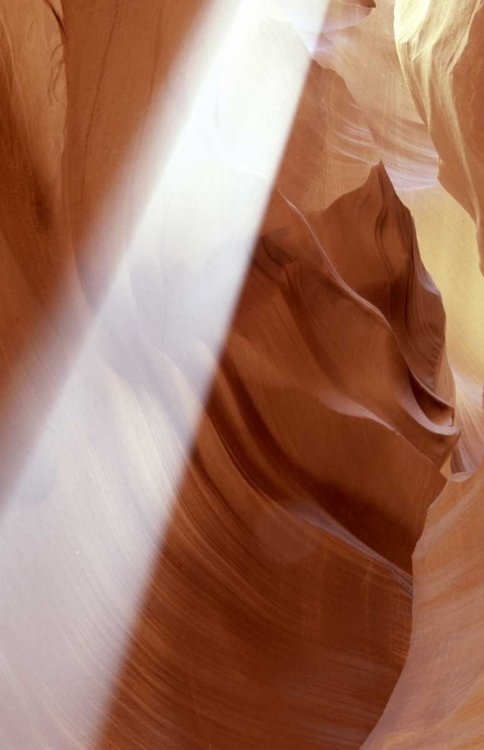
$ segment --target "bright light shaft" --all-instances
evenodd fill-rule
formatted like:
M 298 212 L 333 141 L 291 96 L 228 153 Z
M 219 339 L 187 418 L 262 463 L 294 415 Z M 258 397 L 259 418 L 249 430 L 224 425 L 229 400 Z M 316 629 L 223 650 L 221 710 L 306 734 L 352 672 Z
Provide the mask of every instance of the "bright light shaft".
M 307 73 L 308 53 L 277 0 L 248 0 L 235 7 L 230 27 L 222 35 L 216 17 L 225 0 L 209 10 L 214 32 L 213 54 L 168 160 L 156 151 L 156 139 L 150 139 L 150 153 L 144 155 L 154 176 L 152 195 L 139 216 L 132 240 L 95 323 L 52 410 L 36 446 L 0 517 L 0 747 L 64 750 L 93 747 L 160 544 L 169 513 L 224 340 Z M 316 29 L 322 24 L 326 2 L 294 0 L 294 5 Z M 165 102 L 153 127 L 162 139 L 171 102 Z M 106 242 L 114 230 L 106 219 Z

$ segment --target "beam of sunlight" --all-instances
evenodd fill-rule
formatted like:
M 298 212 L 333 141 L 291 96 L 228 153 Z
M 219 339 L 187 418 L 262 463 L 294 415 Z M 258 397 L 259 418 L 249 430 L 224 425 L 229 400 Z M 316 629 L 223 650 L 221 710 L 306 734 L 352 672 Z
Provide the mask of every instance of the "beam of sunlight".
M 140 213 L 129 248 L 27 464 L 11 494 L 0 521 L 0 548 L 2 635 L 0 662 L 3 678 L 0 702 L 6 708 L 0 729 L 1 747 L 92 748 L 162 539 L 163 531 L 217 362 L 303 86 L 309 62 L 308 51 L 284 15 L 287 2 L 248 0 L 235 7 L 229 29 L 219 35 L 189 114 L 177 136 L 169 159 L 157 161 L 156 149 L 146 155 L 154 176 L 151 198 Z M 305 21 L 315 28 L 322 24 L 327 0 L 310 0 Z M 161 108 L 155 131 L 162 134 L 167 108 Z M 212 27 L 219 30 L 215 4 L 210 13 Z M 298 13 L 304 16 L 305 2 L 297 1 Z

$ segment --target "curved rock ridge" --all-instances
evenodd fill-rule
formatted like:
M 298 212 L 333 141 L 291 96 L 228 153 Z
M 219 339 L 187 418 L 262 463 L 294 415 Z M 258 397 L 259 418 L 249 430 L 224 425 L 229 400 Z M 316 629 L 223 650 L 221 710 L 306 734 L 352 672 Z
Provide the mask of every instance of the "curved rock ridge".
M 349 91 L 342 77 L 332 70 L 323 68 L 313 61 L 309 69 L 307 78 L 277 179 L 276 185 L 286 198 L 304 214 L 325 209 L 342 195 L 360 187 L 367 179 L 371 168 L 379 162 L 379 153 L 365 118 Z M 277 227 L 278 218 L 273 199 L 262 233 Z
M 387 440 L 406 441 L 411 452 L 421 451 L 424 465 L 429 459 L 440 469 L 455 444 L 458 434 L 452 423 L 452 410 L 409 368 L 402 351 L 405 345 L 412 354 L 419 346 L 418 316 L 427 305 L 426 325 L 435 314 L 436 339 L 442 343 L 443 314 L 438 294 L 422 286 L 414 264 L 415 252 L 414 237 L 410 232 L 398 250 L 392 234 L 406 211 L 396 198 L 389 182 L 380 183 L 382 173 L 379 167 L 362 188 L 341 199 L 339 203 L 353 204 L 351 241 L 337 228 L 343 226 L 336 203 L 319 218 L 329 241 L 322 245 L 308 221 L 287 203 L 288 221 L 286 228 L 263 238 L 257 249 L 226 348 L 238 379 L 244 384 L 262 422 L 267 422 L 271 436 L 283 451 L 284 438 L 296 430 L 297 438 L 291 439 L 291 450 L 298 450 L 297 463 L 336 488 L 340 480 L 345 481 L 342 462 L 348 439 L 344 425 L 354 423 L 350 430 L 390 431 Z M 389 263 L 393 253 L 397 264 L 406 253 L 409 262 L 393 269 L 395 286 L 415 287 L 416 294 L 406 298 L 409 320 L 415 315 L 414 328 L 393 331 L 390 320 L 372 303 L 378 299 L 378 271 L 386 275 L 384 286 L 393 273 Z M 382 189 L 381 202 L 386 203 L 385 188 L 389 195 L 388 215 L 385 228 L 378 226 L 378 216 L 384 209 L 375 201 L 375 225 L 380 230 L 373 243 L 359 243 L 357 206 L 366 201 L 375 182 Z M 353 253 L 366 257 L 367 278 L 362 280 L 361 289 L 352 289 L 327 257 L 334 251 L 344 263 L 338 243 L 353 242 Z M 359 495 L 371 497 L 375 490 L 364 490 L 366 481 L 373 487 L 373 478 L 361 470 L 340 508 L 349 507 Z M 313 439 L 319 424 L 332 437 L 325 449 L 333 451 L 341 439 L 340 457 L 321 459 L 319 442 Z M 433 367 L 437 370 L 439 357 L 438 345 L 433 341 L 437 351 Z M 299 428 L 293 422 L 296 413 L 301 415 Z M 376 268 L 371 266 L 371 252 L 376 254 Z M 399 303 L 396 293 L 389 308 Z M 363 350 L 358 342 L 363 339 L 368 342 Z M 394 555 L 388 539 L 388 555 Z M 386 481 L 379 472 L 377 483 Z M 240 358 L 236 354 L 238 345 L 242 346 Z M 380 296 L 379 304 L 387 312 Z
M 396 336 L 410 370 L 426 388 L 435 394 L 445 340 L 445 315 L 440 294 L 421 261 L 414 224 L 410 213 L 397 196 L 384 168 L 382 164 L 372 169 L 366 184 L 359 189 L 340 198 L 326 212 L 312 215 L 308 218 L 333 264 L 350 287 L 380 310 Z
M 323 66 L 332 69 L 341 76 L 365 118 L 388 174 L 397 190 L 420 189 L 434 185 L 437 180 L 437 154 L 427 129 L 408 89 L 396 50 L 394 28 L 394 0 L 378 0 L 375 7 L 368 16 L 356 25 L 329 32 L 323 30 L 318 47 L 313 54 L 316 61 Z
M 441 293 L 446 312 L 446 348 L 455 382 L 455 386 L 448 382 L 444 370 L 438 386 L 438 393 L 457 408 L 455 420 L 461 431 L 461 437 L 456 447 L 452 462 L 455 471 L 473 471 L 479 464 L 483 455 L 484 432 L 479 426 L 483 419 L 482 400 L 482 385 L 484 378 L 484 351 L 481 346 L 482 330 L 484 323 L 484 278 L 478 271 L 475 243 L 475 225 L 471 218 L 457 202 L 439 185 L 424 191 L 406 192 L 402 199 L 409 208 L 414 219 L 423 259 Z
M 262 237 L 257 245 L 167 534 L 99 748 L 141 748 L 170 743 L 177 747 L 288 747 L 359 748 L 382 712 L 405 661 L 411 622 L 411 556 L 429 507 L 446 483 L 439 469 L 457 439 L 450 409 L 433 391 L 443 340 L 444 317 L 438 294 L 421 268 L 411 218 L 395 194 L 382 166 L 377 166 L 365 184 L 308 221 L 278 193 L 284 228 Z M 390 325 L 398 319 L 399 287 L 407 288 L 408 328 Z M 429 336 L 428 320 L 434 324 L 433 356 L 417 357 L 421 336 Z M 361 263 L 353 276 L 349 263 L 350 254 Z M 413 355 L 416 375 L 408 367 Z M 351 220 L 352 234 L 344 232 Z
M 484 8 L 479 0 L 446 3 L 444 7 L 438 0 L 426 0 L 425 4 L 414 0 L 397 0 L 395 4 L 395 32 L 397 48 L 402 68 L 417 107 L 427 126 L 439 155 L 439 177 L 443 185 L 476 221 L 477 239 L 482 268 L 484 253 L 484 243 L 482 233 L 482 214 L 484 178 L 484 161 L 482 145 L 483 114 L 479 93 L 484 77 L 482 58 L 482 39 L 484 31 Z
M 434 750 L 481 747 L 483 738 L 482 715 L 481 709 L 483 698 L 483 669 L 480 644 L 484 625 L 481 606 L 483 585 L 482 522 L 482 502 L 484 487 L 484 472 L 482 467 L 471 476 L 464 474 L 455 476 L 429 510 L 425 529 L 414 554 L 414 596 L 411 646 L 403 672 L 386 710 L 375 731 L 363 746 L 367 750 L 425 747 Z
M 0 519 L 0 745 L 8 750 L 347 750 L 473 750 L 484 746 L 483 583 L 484 422 L 481 287 L 470 283 L 468 231 L 473 219 L 484 264 L 482 111 L 484 4 L 475 0 L 330 0 L 323 19 L 324 0 L 137 0 L 0 0 L 0 164 L 0 359 L 0 486 L 5 490 Z M 282 161 L 266 159 L 287 110 L 295 114 Z M 151 233 L 138 231 L 145 217 L 158 213 Z M 241 41 L 249 42 L 232 57 L 216 57 Z M 252 192 L 261 199 L 252 214 L 248 207 Z M 467 266 L 460 274 L 450 252 Z
M 319 743 L 328 748 L 359 748 L 381 713 L 404 663 L 410 630 L 411 582 L 409 575 L 374 552 L 335 521 L 314 498 L 323 500 L 332 493 L 307 478 L 303 488 L 300 471 L 286 466 L 282 454 L 267 438 L 265 450 L 247 440 L 256 418 L 244 427 L 239 411 L 242 399 L 234 385 L 221 375 L 197 441 L 191 464 L 177 500 L 177 507 L 152 582 L 98 747 L 137 748 L 164 746 L 205 748 L 210 741 L 213 747 L 261 748 L 273 743 L 277 746 L 308 749 Z M 347 595 L 341 600 L 342 580 Z

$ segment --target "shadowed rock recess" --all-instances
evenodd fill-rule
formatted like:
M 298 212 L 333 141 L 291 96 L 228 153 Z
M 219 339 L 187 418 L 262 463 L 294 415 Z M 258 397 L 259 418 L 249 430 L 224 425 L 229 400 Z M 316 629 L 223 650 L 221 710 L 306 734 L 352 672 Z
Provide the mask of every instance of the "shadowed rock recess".
M 17 750 L 482 750 L 484 746 L 484 281 L 483 203 L 484 199 L 484 4 L 474 0 L 0 0 L 0 467 L 0 749 Z

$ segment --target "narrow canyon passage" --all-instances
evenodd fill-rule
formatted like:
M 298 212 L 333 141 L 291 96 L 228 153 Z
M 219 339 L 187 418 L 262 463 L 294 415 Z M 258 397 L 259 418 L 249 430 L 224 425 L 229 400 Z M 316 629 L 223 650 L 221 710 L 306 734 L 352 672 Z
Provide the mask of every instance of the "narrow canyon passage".
M 484 290 L 481 215 L 484 161 L 482 143 L 484 6 L 478 0 L 0 0 L 1 97 L 0 294 L 0 748 L 7 750 L 467 750 L 484 746 L 483 590 L 484 488 Z

